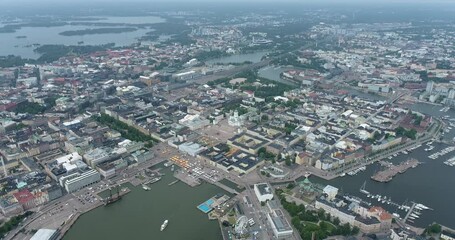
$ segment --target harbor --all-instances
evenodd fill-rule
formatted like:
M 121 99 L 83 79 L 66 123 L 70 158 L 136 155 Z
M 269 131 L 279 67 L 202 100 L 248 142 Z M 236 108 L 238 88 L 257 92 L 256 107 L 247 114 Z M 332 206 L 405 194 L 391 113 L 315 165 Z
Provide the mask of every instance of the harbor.
M 196 206 L 218 195 L 222 196 L 228 194 L 218 187 L 211 184 L 202 183 L 195 187 L 191 187 L 181 181 L 177 182 L 172 173 L 170 167 L 164 167 L 162 163 L 156 169 L 160 168 L 161 180 L 151 184 L 151 191 L 143 191 L 140 185 L 136 187 L 126 183 L 127 188 L 131 188 L 131 192 L 120 201 L 107 207 L 100 207 L 80 216 L 64 237 L 65 240 L 78 239 L 126 239 L 135 236 L 135 238 L 148 238 L 152 235 L 158 239 L 183 239 L 190 235 L 196 239 L 205 240 L 222 239 L 221 233 L 217 221 L 211 221 L 205 213 L 201 212 Z M 164 231 L 160 231 L 160 226 L 162 226 L 164 220 L 170 221 Z M 108 231 L 98 231 L 95 229 L 111 229 Z M 175 182 L 172 186 L 168 184 Z M 128 224 L 127 228 L 123 227 Z M 187 221 L 190 217 L 191 221 Z
M 388 182 L 392 180 L 394 176 L 398 175 L 396 174 L 401 174 L 407 171 L 408 169 L 417 167 L 420 163 L 418 160 L 414 159 L 408 159 L 407 161 L 403 162 L 398 165 L 393 165 L 393 164 L 389 162 L 381 161 L 378 163 L 382 166 L 387 168 L 374 174 L 371 178 L 372 179 L 379 182 Z
M 405 223 L 415 226 L 423 228 L 434 222 L 434 219 L 439 219 L 437 223 L 454 228 L 453 215 L 455 213 L 450 199 L 455 197 L 452 191 L 445 191 L 455 179 L 455 175 L 453 175 L 453 168 L 446 166 L 443 162 L 453 158 L 453 153 L 445 155 L 436 161 L 428 157 L 431 153 L 423 150 L 429 145 L 423 144 L 412 149 L 408 150 L 408 154 L 399 154 L 390 160 L 386 160 L 396 165 L 406 161 L 410 158 L 418 159 L 422 164 L 421 166 L 408 171 L 404 174 L 398 174 L 393 179 L 393 184 L 385 184 L 371 179 L 371 176 L 375 174 L 383 168 L 378 162 L 369 165 L 365 171 L 359 171 L 355 176 L 337 178 L 336 180 L 326 180 L 313 176 L 309 178 L 313 182 L 323 184 L 329 184 L 339 188 L 344 192 L 364 199 L 365 202 L 381 206 L 391 213 L 395 213 L 403 219 L 409 211 L 413 202 L 420 203 L 433 209 L 429 211 L 416 210 L 424 213 L 417 218 L 410 216 Z M 431 144 L 435 147 L 433 151 L 438 152 L 450 146 L 435 141 Z M 359 191 L 359 182 L 362 183 L 366 182 L 366 192 Z M 381 200 L 378 199 L 379 195 Z

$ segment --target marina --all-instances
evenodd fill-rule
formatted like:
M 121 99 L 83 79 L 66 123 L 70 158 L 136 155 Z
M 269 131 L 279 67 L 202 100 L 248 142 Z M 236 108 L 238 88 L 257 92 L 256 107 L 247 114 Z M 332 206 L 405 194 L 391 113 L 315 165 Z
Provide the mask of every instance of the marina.
M 354 170 L 347 173 L 349 176 L 353 176 L 360 172 L 361 172 L 366 170 L 366 166 L 363 166 L 359 168 Z
M 455 146 L 450 146 L 448 147 L 443 149 L 433 154 L 429 155 L 429 158 L 435 160 L 452 152 L 455 151 Z
M 406 161 L 410 158 L 415 158 L 422 162 L 422 166 L 413 169 L 393 178 L 393 185 L 374 181 L 371 177 L 383 168 L 379 162 L 369 165 L 364 172 L 360 172 L 354 176 L 350 177 L 337 178 L 336 181 L 326 180 L 319 178 L 311 177 L 311 181 L 322 184 L 329 184 L 343 189 L 343 192 L 351 194 L 358 197 L 364 198 L 365 202 L 368 202 L 382 206 L 391 213 L 395 213 L 404 218 L 412 205 L 412 201 L 422 203 L 427 206 L 431 206 L 434 210 L 428 211 L 417 210 L 424 214 L 417 215 L 420 217 L 414 219 L 408 218 L 407 223 L 415 226 L 424 228 L 433 222 L 436 218 L 440 219 L 439 223 L 446 226 L 455 227 L 453 220 L 453 208 L 450 199 L 454 197 L 452 191 L 439 191 L 438 189 L 450 187 L 450 183 L 455 179 L 451 168 L 443 164 L 442 162 L 450 159 L 446 154 L 444 161 L 435 161 L 427 157 L 429 153 L 423 150 L 429 145 L 435 146 L 434 152 L 438 152 L 451 146 L 434 140 L 427 143 L 423 143 L 407 149 L 408 154 L 401 154 L 391 160 L 383 159 L 396 165 Z M 359 191 L 359 182 L 362 183 L 366 182 L 367 188 Z M 377 201 L 380 194 L 382 201 Z M 447 136 L 451 138 L 454 136 Z
M 414 220 L 420 218 L 423 210 L 434 210 L 424 205 L 419 203 L 412 202 L 410 207 L 407 201 L 401 204 L 392 201 L 391 197 L 384 196 L 377 194 L 373 194 L 366 190 L 366 182 L 360 187 L 360 192 L 364 194 L 369 198 L 380 203 L 389 205 L 396 208 L 397 211 L 404 211 L 406 216 L 402 219 L 400 214 L 396 212 L 393 213 L 393 216 L 398 219 L 400 219 L 404 222 L 414 223 L 413 219 Z M 371 203 L 360 199 L 359 201 L 364 201 L 367 205 L 371 205 Z
M 444 161 L 444 164 L 448 165 L 446 166 L 451 166 L 451 167 L 455 166 L 455 157 L 453 157 L 448 160 Z
M 400 173 L 400 174 L 406 172 L 409 168 L 413 168 L 417 167 L 420 163 L 418 160 L 414 159 L 408 159 L 407 161 L 403 162 L 398 165 L 393 165 L 392 163 L 381 161 L 380 163 L 381 165 L 386 167 L 386 169 L 382 171 L 380 171 L 374 174 L 371 178 L 372 179 L 379 182 L 388 182 L 392 180 L 394 176 L 395 176 Z

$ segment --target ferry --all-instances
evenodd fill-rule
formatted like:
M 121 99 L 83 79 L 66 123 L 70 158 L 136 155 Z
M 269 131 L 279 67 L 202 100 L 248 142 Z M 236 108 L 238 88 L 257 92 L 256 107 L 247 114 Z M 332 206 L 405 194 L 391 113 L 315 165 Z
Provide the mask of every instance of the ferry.
M 168 224 L 168 220 L 165 220 L 161 226 L 160 231 L 162 231 L 166 228 Z
M 146 191 L 152 190 L 149 188 L 151 187 L 146 186 L 148 185 L 142 184 L 142 188 Z
M 152 184 L 157 182 L 161 180 L 161 177 L 156 177 L 152 179 L 148 182 L 148 184 Z

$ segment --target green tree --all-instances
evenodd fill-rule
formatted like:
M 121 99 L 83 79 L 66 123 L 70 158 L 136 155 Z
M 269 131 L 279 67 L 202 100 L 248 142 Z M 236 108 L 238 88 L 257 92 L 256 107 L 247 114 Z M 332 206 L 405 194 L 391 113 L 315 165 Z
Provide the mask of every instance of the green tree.
M 435 223 L 431 225 L 426 228 L 426 232 L 429 234 L 436 234 L 441 232 L 442 230 L 442 229 L 441 225 Z

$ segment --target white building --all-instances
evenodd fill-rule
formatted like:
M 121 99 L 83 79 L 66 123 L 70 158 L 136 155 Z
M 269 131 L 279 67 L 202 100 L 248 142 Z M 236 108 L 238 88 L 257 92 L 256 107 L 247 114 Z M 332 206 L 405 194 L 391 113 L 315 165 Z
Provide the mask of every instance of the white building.
M 196 143 L 190 142 L 186 142 L 178 146 L 178 148 L 179 150 L 188 154 L 192 156 L 195 156 L 201 152 L 206 149 L 206 148 Z
M 427 84 L 426 88 L 426 92 L 429 93 L 431 93 L 433 91 L 434 83 L 433 81 L 429 81 Z
M 338 192 L 338 188 L 334 187 L 330 185 L 328 185 L 323 189 L 323 193 L 328 195 L 328 198 L 329 200 L 334 199 Z
M 58 234 L 59 235 L 57 230 L 49 229 L 40 229 L 29 239 L 32 240 L 53 240 L 58 238 Z
M 267 218 L 272 228 L 275 237 L 279 239 L 282 238 L 290 236 L 293 234 L 293 230 L 289 223 L 286 219 L 282 211 L 278 209 L 276 209 L 267 214 Z
M 450 99 L 454 99 L 455 97 L 455 89 L 450 89 L 448 94 L 448 98 Z
M 266 183 L 260 183 L 254 185 L 254 191 L 257 197 L 260 202 L 265 202 L 273 199 L 273 195 L 271 187 Z
M 228 117 L 228 123 L 230 126 L 234 126 L 239 127 L 243 126 L 244 122 L 244 118 L 240 116 L 239 115 L 237 110 L 235 110 L 233 115 Z
M 201 118 L 198 114 L 194 115 L 188 114 L 183 118 L 179 120 L 179 123 L 187 127 L 191 130 L 196 130 L 204 127 L 209 125 L 210 123 L 211 122 L 207 119 L 205 119 Z
M 59 181 L 61 186 L 65 188 L 68 193 L 70 193 L 76 191 L 93 184 L 100 181 L 101 179 L 100 173 L 95 170 L 91 169 L 83 173 L 77 172 L 60 178 Z
M 83 157 L 86 161 L 86 163 L 92 167 L 94 167 L 101 163 L 102 163 L 108 160 L 110 155 L 107 151 L 106 149 L 100 148 L 96 148 L 94 149 L 89 151 L 83 155 Z

